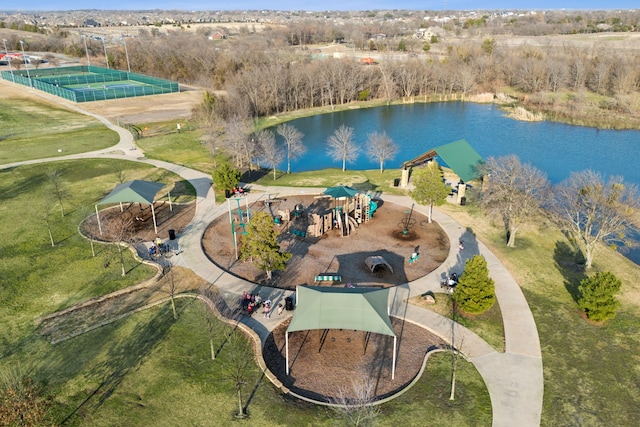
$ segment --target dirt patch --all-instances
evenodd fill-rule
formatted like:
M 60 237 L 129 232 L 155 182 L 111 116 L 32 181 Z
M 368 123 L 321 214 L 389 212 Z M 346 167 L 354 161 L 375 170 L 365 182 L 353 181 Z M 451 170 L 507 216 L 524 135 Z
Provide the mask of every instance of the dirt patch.
M 189 270 L 179 267 L 173 267 L 171 275 L 166 275 L 156 282 L 143 287 L 133 286 L 128 290 L 106 295 L 89 304 L 85 303 L 80 304 L 76 310 L 72 308 L 58 315 L 47 316 L 39 325 L 39 333 L 48 340 L 52 342 L 58 342 L 74 336 L 78 334 L 104 324 L 109 323 L 147 305 L 151 304 L 171 295 L 171 287 L 175 285 L 174 294 L 183 292 L 199 290 L 206 282 Z
M 373 382 L 373 398 L 378 399 L 394 393 L 407 386 L 418 374 L 425 356 L 429 350 L 445 345 L 443 340 L 420 327 L 392 317 L 392 324 L 398 339 L 397 357 L 395 379 L 391 380 L 391 370 L 393 355 L 393 337 L 350 330 L 304 331 L 289 334 L 290 375 L 285 374 L 285 333 L 290 321 L 283 322 L 269 337 L 263 349 L 263 356 L 268 367 L 285 385 L 296 393 L 322 401 L 332 402 L 339 396 L 353 397 L 352 380 L 367 378 Z
M 187 119 L 191 117 L 193 109 L 201 103 L 203 98 L 203 91 L 181 85 L 181 91 L 176 93 L 121 99 L 83 103 L 80 108 L 105 117 L 115 123 L 127 123 L 134 124 L 149 123 L 180 119 Z
M 445 260 L 449 250 L 449 239 L 437 223 L 428 224 L 426 216 L 412 212 L 412 225 L 406 234 L 402 233 L 402 222 L 406 217 L 406 208 L 389 202 L 379 201 L 379 206 L 370 221 L 359 225 L 350 236 L 341 236 L 341 229 L 332 229 L 321 237 L 299 236 L 298 231 L 307 230 L 308 214 L 312 212 L 325 212 L 333 206 L 333 199 L 319 198 L 312 196 L 292 196 L 278 199 L 267 206 L 260 200 L 248 208 L 251 212 L 265 210 L 275 216 L 281 211 L 294 211 L 297 205 L 303 206 L 303 215 L 273 226 L 280 232 L 279 238 L 282 249 L 294 254 L 283 272 L 274 272 L 272 283 L 267 283 L 264 273 L 253 266 L 251 262 L 236 261 L 229 217 L 224 215 L 216 219 L 206 230 L 203 245 L 209 258 L 222 268 L 237 276 L 253 282 L 293 290 L 297 285 L 314 284 L 315 275 L 340 275 L 342 280 L 334 285 L 343 286 L 348 283 L 361 286 L 394 286 L 412 281 L 433 271 Z M 364 263 L 366 257 L 380 255 L 391 265 L 393 272 L 383 269 L 372 273 Z M 232 213 L 238 244 L 241 244 L 242 229 L 236 200 L 232 199 L 234 206 Z M 416 248 L 420 254 L 419 259 L 410 265 L 409 258 Z M 246 210 L 244 198 L 240 202 L 240 210 Z

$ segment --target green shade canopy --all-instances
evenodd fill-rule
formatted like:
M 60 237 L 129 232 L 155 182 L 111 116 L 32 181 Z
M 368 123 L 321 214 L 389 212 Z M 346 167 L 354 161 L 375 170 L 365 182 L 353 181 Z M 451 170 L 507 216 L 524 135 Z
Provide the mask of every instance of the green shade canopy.
M 395 379 L 395 371 L 397 347 L 397 337 L 392 327 L 388 309 L 388 302 L 389 288 L 336 288 L 313 286 L 298 286 L 296 291 L 297 297 L 295 313 L 285 334 L 286 360 L 286 373 L 289 374 L 289 351 L 288 338 L 290 332 L 308 330 L 341 329 L 364 331 L 392 336 L 394 340 L 392 366 L 391 364 L 392 379 Z
M 358 192 L 358 190 L 352 188 L 347 186 L 337 186 L 333 187 L 328 187 L 322 194 L 328 195 L 334 198 L 338 198 L 347 197 L 351 198 L 355 196 Z
M 96 216 L 100 232 L 102 235 L 102 228 L 98 209 L 98 205 L 116 203 L 142 203 L 149 204 L 151 207 L 155 233 L 158 234 L 154 205 L 155 196 L 159 190 L 165 186 L 165 184 L 139 180 L 135 180 L 123 183 L 116 186 L 108 195 L 95 205 L 96 211 Z M 169 202 L 171 206 L 171 201 L 169 196 Z
M 159 190 L 165 186 L 165 184 L 139 180 L 134 180 L 120 184 L 98 203 L 98 205 L 102 204 L 119 203 L 138 203 L 153 204 L 156 195 Z
M 356 330 L 395 336 L 388 313 L 388 289 L 370 288 L 336 288 L 313 286 L 298 286 L 297 291 L 297 299 L 296 310 L 287 332 L 322 329 L 345 329 Z
M 478 170 L 478 166 L 484 162 L 483 158 L 464 140 L 460 140 L 448 144 L 436 147 L 433 149 L 437 154 L 453 171 L 462 181 L 467 182 L 480 177 L 481 175 Z

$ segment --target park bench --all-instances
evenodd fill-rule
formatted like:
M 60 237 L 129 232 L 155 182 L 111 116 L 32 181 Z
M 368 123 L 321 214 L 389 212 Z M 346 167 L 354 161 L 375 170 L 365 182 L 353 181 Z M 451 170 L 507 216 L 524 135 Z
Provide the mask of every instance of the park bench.
M 316 275 L 314 281 L 317 282 L 341 282 L 341 276 L 339 275 Z

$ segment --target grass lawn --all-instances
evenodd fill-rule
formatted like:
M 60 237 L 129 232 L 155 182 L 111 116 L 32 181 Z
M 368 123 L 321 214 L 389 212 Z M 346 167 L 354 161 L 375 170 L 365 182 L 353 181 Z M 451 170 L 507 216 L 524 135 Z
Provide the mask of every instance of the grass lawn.
M 274 181 L 272 172 L 263 170 L 258 172 L 254 172 L 253 177 L 247 173 L 243 177 L 243 182 L 254 182 L 259 185 L 268 186 L 322 187 L 328 187 L 338 185 L 347 185 L 362 191 L 369 191 L 375 193 L 400 194 L 405 194 L 405 190 L 393 187 L 393 180 L 401 177 L 401 171 L 398 169 L 392 169 L 386 170 L 382 173 L 378 170 L 347 170 L 343 172 L 341 169 L 325 169 L 327 170 L 302 172 L 293 174 L 287 174 L 282 172 L 278 172 Z
M 454 318 L 459 323 L 472 331 L 478 335 L 494 348 L 497 352 L 504 352 L 505 348 L 505 342 L 503 322 L 499 304 L 496 303 L 488 310 L 484 313 L 476 315 L 456 312 Z M 427 303 L 421 296 L 417 296 L 410 299 L 410 303 L 435 312 L 450 319 L 451 317 L 452 298 L 451 294 L 438 292 L 433 295 L 436 303 Z
M 549 426 L 583 425 L 588 426 L 613 425 L 635 425 L 640 419 L 640 356 L 637 351 L 640 346 L 640 297 L 640 268 L 618 253 L 602 248 L 595 254 L 595 270 L 612 271 L 623 283 L 619 299 L 622 304 L 616 318 L 601 325 L 593 324 L 584 319 L 575 301 L 579 281 L 585 276 L 574 262 L 575 258 L 569 242 L 553 225 L 541 219 L 523 230 L 516 239 L 517 248 L 509 249 L 504 243 L 503 228 L 474 211 L 472 207 L 447 206 L 446 210 L 464 226 L 471 227 L 476 234 L 502 261 L 520 284 L 533 313 L 538 328 L 543 356 L 545 389 L 542 425 Z
M 172 179 L 185 189 L 178 199 L 193 200 L 193 188 L 182 185 L 179 177 L 138 163 L 109 160 L 85 160 L 72 162 L 58 162 L 41 165 L 26 166 L 0 171 L 0 223 L 5 224 L 5 238 L 0 240 L 0 302 L 0 322 L 3 326 L 0 330 L 0 366 L 6 367 L 21 360 L 30 360 L 30 346 L 39 342 L 34 321 L 39 317 L 66 308 L 84 300 L 130 286 L 153 276 L 157 269 L 138 263 L 127 250 L 125 260 L 126 276 L 122 278 L 117 254 L 111 245 L 95 244 L 96 257 L 92 256 L 90 243 L 78 234 L 78 226 L 85 217 L 94 212 L 94 203 L 116 186 L 118 171 L 131 178 L 164 179 L 169 183 Z M 47 169 L 60 170 L 63 185 L 65 216 L 52 192 L 47 176 Z M 46 223 L 47 211 L 55 246 L 51 245 Z
M 254 425 L 258 423 L 270 426 L 336 426 L 335 414 L 332 410 L 287 398 L 278 391 L 261 373 L 253 361 L 247 338 L 231 327 L 214 320 L 213 347 L 217 350 L 216 361 L 211 360 L 206 310 L 200 301 L 180 298 L 177 302 L 179 315 L 178 320 L 173 320 L 169 304 L 148 310 L 49 348 L 46 355 L 49 362 L 40 367 L 40 372 L 49 379 L 51 390 L 57 394 L 57 405 L 53 414 L 58 421 L 67 419 L 67 425 L 108 426 L 125 424 L 132 426 L 157 425 Z M 424 376 L 414 387 L 399 398 L 382 406 L 378 425 L 394 426 L 400 423 L 409 426 L 423 426 L 425 414 L 429 414 L 429 425 L 456 426 L 491 425 L 491 407 L 489 397 L 481 378 L 472 365 L 459 359 L 455 401 L 449 401 L 451 357 L 449 353 L 438 353 L 430 359 Z M 234 417 L 238 405 L 232 372 L 242 368 L 242 380 L 247 383 L 242 389 L 242 400 L 249 418 L 242 421 Z M 71 363 L 69 356 L 81 351 L 81 356 Z
M 79 113 L 73 112 L 51 104 L 37 103 L 30 100 L 13 98 L 0 100 L 0 165 L 19 161 L 67 155 L 106 148 L 117 143 L 119 139 L 117 133 L 108 129 L 96 119 Z
M 212 173 L 217 160 L 213 158 L 210 148 L 207 144 L 202 143 L 202 132 L 188 124 L 184 125 L 184 120 L 143 124 L 138 126 L 144 130 L 143 137 L 135 142 L 144 152 L 146 157 L 165 161 L 177 164 L 207 173 Z M 178 122 L 182 124 L 180 133 L 177 132 L 176 126 Z

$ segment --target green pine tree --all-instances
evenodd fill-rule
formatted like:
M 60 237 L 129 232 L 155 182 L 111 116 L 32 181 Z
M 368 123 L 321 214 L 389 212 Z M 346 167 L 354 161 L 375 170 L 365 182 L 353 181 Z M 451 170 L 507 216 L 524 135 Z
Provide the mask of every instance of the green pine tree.
M 454 300 L 463 311 L 476 314 L 485 312 L 492 307 L 496 300 L 495 291 L 495 283 L 489 276 L 486 260 L 481 255 L 476 255 L 466 261 L 464 271 L 459 280 L 453 295 Z
M 288 252 L 281 252 L 279 244 L 277 240 L 278 233 L 274 228 L 274 222 L 271 216 L 265 212 L 260 211 L 255 213 L 247 227 L 247 234 L 242 236 L 242 244 L 240 258 L 243 260 L 251 260 L 257 268 L 266 272 L 267 279 L 271 281 L 272 272 L 278 270 L 284 270 L 286 267 L 286 262 L 291 258 L 292 254 Z
M 230 190 L 238 186 L 241 178 L 241 172 L 237 169 L 232 167 L 228 162 L 224 162 L 218 166 L 215 170 L 212 175 L 212 179 L 215 186 L 219 191 L 226 190 Z
M 599 322 L 614 318 L 616 314 L 616 311 L 620 304 L 616 297 L 621 289 L 621 282 L 616 276 L 609 272 L 599 272 L 594 275 L 586 278 L 581 281 L 579 287 L 580 296 L 578 300 L 579 307 L 584 310 L 588 318 L 593 321 Z

